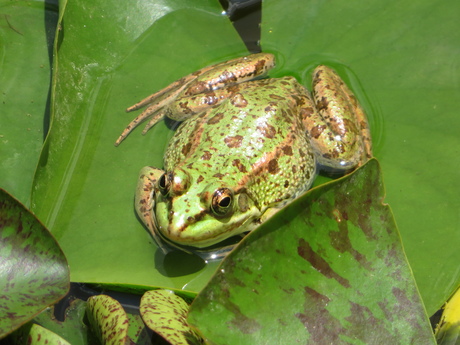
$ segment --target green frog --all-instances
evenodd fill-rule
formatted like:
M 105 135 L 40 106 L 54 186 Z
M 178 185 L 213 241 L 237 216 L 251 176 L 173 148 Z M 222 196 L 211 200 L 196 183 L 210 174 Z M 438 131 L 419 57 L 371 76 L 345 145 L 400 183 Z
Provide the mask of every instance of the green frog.
M 184 77 L 127 109 L 131 111 L 147 106 L 145 110 L 129 124 L 115 143 L 117 145 L 139 124 L 150 117 L 143 134 L 165 116 L 182 122 L 171 139 L 164 155 L 164 169 L 145 167 L 140 172 L 135 200 L 135 207 L 139 216 L 151 233 L 159 246 L 166 252 L 172 247 L 213 257 L 224 255 L 233 245 L 219 249 L 219 243 L 233 236 L 246 234 L 262 224 L 284 206 L 309 189 L 319 171 L 348 173 L 364 163 L 372 156 L 370 132 L 365 114 L 353 94 L 333 69 L 319 65 L 313 72 L 312 94 L 293 77 L 271 78 L 262 79 L 275 65 L 274 55 L 267 53 L 260 53 L 231 60 L 204 68 Z

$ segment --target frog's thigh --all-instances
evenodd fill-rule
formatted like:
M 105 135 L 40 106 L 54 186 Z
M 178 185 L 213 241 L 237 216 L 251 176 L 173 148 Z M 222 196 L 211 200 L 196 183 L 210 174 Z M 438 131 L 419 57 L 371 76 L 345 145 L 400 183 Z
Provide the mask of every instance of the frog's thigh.
M 229 87 L 207 92 L 193 96 L 182 97 L 167 106 L 166 116 L 177 121 L 183 121 L 191 117 L 196 114 L 202 113 L 222 103 L 228 99 L 234 107 L 245 107 L 248 102 L 245 97 L 249 93 L 256 91 L 270 83 L 270 79 L 261 80 L 249 81 L 245 83 L 236 85 Z
M 312 105 L 304 114 L 303 120 L 314 148 L 317 153 L 318 163 L 323 167 L 347 171 L 361 165 L 372 156 L 369 129 L 366 117 L 355 97 L 336 73 L 332 70 L 324 66 L 319 66 L 314 73 L 313 87 L 314 91 Z
M 155 200 L 154 197 L 155 184 L 164 172 L 163 170 L 152 167 L 145 167 L 140 170 L 139 177 L 136 191 L 135 200 L 135 208 L 138 215 L 151 232 L 154 232 L 154 225 L 152 219 L 152 214 Z
M 264 75 L 275 66 L 275 59 L 273 54 L 267 53 L 259 53 L 230 60 L 214 65 L 203 68 L 191 74 L 197 78 L 188 85 L 183 94 L 187 96 L 196 95 L 206 91 L 221 89 L 233 85 L 245 82 Z

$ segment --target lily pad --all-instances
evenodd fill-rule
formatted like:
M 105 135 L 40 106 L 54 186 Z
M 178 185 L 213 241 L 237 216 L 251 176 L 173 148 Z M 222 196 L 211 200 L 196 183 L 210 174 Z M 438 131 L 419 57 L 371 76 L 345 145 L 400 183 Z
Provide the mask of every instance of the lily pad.
M 189 323 L 198 329 L 202 336 L 214 344 L 266 344 L 270 343 L 283 344 L 309 343 L 320 344 L 436 344 L 403 249 L 390 208 L 382 203 L 384 195 L 380 169 L 376 160 L 372 160 L 353 174 L 315 189 L 286 208 L 282 214 L 276 214 L 270 226 L 263 226 L 247 236 L 222 264 L 219 271 L 193 302 L 189 315 Z
M 143 166 L 154 165 L 161 166 L 163 151 L 171 131 L 162 122 L 144 137 L 137 131 L 118 147 L 114 147 L 115 140 L 132 118 L 132 114 L 126 115 L 124 109 L 144 96 L 199 68 L 245 52 L 244 45 L 226 17 L 221 15 L 222 10 L 218 1 L 167 1 L 161 6 L 155 3 L 143 2 L 140 6 L 114 1 L 93 1 L 90 5 L 84 0 L 61 2 L 61 16 L 53 86 L 54 96 L 51 128 L 44 147 L 35 179 L 32 206 L 33 210 L 52 230 L 65 252 L 71 266 L 72 281 L 142 285 L 199 290 L 215 271 L 216 263 L 208 265 L 187 255 L 173 253 L 165 258 L 135 215 L 133 201 L 138 172 Z M 186 54 L 194 58 L 183 59 Z
M 69 288 L 69 271 L 66 259 L 58 244 L 48 231 L 26 208 L 4 191 L 0 189 L 0 292 L 0 338 L 15 330 L 46 308 L 56 302 L 66 294 Z

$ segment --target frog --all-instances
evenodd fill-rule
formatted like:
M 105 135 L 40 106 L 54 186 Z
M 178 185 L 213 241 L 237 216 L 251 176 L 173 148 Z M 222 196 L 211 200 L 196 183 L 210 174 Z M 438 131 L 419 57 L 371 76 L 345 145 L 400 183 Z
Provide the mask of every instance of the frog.
M 139 217 L 164 253 L 177 249 L 207 258 L 219 258 L 225 256 L 240 239 L 263 224 L 281 209 L 309 190 L 318 173 L 348 174 L 372 158 L 372 144 L 367 117 L 356 97 L 335 70 L 325 65 L 316 66 L 312 74 L 312 93 L 292 76 L 269 78 L 268 73 L 276 66 L 274 54 L 268 53 L 257 53 L 208 66 L 177 80 L 168 86 L 128 108 L 128 112 L 145 108 L 125 129 L 116 141 L 116 147 L 140 124 L 147 120 L 143 134 L 165 117 L 181 122 L 164 151 L 164 169 L 148 166 L 140 170 L 135 198 L 135 208 Z M 228 245 L 223 245 L 229 238 L 238 239 Z

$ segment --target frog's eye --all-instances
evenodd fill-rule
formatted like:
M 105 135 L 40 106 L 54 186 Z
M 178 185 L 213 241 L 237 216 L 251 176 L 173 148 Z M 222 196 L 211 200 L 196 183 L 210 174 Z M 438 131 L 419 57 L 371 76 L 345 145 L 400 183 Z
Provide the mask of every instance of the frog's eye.
M 159 189 L 161 194 L 166 197 L 169 193 L 171 187 L 172 181 L 172 175 L 173 174 L 165 172 L 158 180 L 158 189 Z
M 212 198 L 211 207 L 212 212 L 217 216 L 221 217 L 230 216 L 233 211 L 234 198 L 232 190 L 227 188 L 220 188 L 215 191 Z

